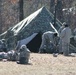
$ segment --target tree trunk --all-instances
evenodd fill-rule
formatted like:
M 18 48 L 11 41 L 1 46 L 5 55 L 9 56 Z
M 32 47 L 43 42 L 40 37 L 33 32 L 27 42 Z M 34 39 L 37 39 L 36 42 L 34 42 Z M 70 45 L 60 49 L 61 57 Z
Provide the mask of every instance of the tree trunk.
M 57 17 L 62 23 L 63 21 L 63 13 L 62 8 L 63 10 L 63 5 L 61 0 L 57 0 Z
M 54 13 L 54 12 L 55 0 L 50 0 L 50 12 Z
M 20 21 L 23 20 L 23 15 L 24 17 L 23 10 L 23 0 L 20 0 L 19 2 L 19 6 L 20 12 L 19 17 Z
M 2 18 L 1 11 L 2 7 L 1 9 L 2 5 L 1 6 L 2 2 L 0 0 L 0 35 L 2 32 Z

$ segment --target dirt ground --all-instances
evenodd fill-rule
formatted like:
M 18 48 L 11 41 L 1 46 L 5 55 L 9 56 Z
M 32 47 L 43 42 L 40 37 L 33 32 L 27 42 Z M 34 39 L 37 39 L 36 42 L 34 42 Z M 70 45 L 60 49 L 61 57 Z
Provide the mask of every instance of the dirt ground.
M 0 61 L 0 75 L 76 75 L 76 57 L 66 57 L 62 55 L 58 55 L 57 57 L 53 57 L 53 54 L 45 54 L 31 53 L 29 64 L 25 65 L 21 65 L 16 63 L 17 62 L 5 61 L 7 62 L 3 61 Z

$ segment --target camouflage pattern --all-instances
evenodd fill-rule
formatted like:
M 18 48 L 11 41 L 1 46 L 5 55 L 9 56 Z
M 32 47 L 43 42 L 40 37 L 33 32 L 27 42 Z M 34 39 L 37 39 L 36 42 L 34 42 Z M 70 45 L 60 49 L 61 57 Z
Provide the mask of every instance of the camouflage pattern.
M 30 50 L 25 46 L 27 45 L 22 45 L 20 49 L 19 60 L 19 62 L 23 63 L 24 63 L 24 64 L 29 62 L 30 54 Z M 23 61 L 24 62 L 22 62 L 22 61 Z
M 64 52 L 62 50 L 62 41 L 60 35 L 62 31 L 65 27 L 65 24 L 67 23 L 64 22 L 61 27 L 60 27 L 58 31 L 60 39 L 59 42 L 59 53 L 60 53 Z
M 2 52 L 2 40 L 0 40 L 0 52 Z
M 64 55 L 67 56 L 69 53 L 69 47 L 71 34 L 71 29 L 69 27 L 65 27 L 62 31 L 60 36 L 62 41 L 62 50 Z
M 39 51 L 40 53 L 44 52 L 49 53 L 55 52 L 53 51 L 57 49 L 55 49 L 58 43 L 58 37 L 56 36 L 55 38 L 54 33 L 56 32 L 47 31 L 49 32 L 45 32 L 42 36 L 42 41 Z
M 17 59 L 16 60 L 17 55 L 15 50 L 10 50 L 12 51 L 8 51 L 7 54 L 8 58 L 6 58 L 10 61 L 16 61 Z
M 2 39 L 2 51 L 7 52 L 7 47 L 6 40 L 4 39 Z
M 0 52 L 0 60 L 3 59 L 7 59 L 8 56 L 7 53 L 4 52 Z

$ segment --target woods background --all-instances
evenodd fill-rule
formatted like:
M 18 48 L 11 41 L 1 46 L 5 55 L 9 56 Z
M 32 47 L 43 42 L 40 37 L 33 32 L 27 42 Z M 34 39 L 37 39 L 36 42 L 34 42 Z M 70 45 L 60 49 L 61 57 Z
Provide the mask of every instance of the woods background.
M 0 34 L 5 31 L 9 28 L 13 26 L 28 16 L 43 6 L 44 6 L 48 9 L 54 14 L 55 8 L 55 3 L 56 5 L 57 14 L 56 12 L 57 15 L 57 17 L 61 22 L 65 22 L 64 21 L 68 23 L 69 24 L 70 24 L 72 30 L 76 27 L 75 23 L 76 25 L 76 0 L 0 0 Z

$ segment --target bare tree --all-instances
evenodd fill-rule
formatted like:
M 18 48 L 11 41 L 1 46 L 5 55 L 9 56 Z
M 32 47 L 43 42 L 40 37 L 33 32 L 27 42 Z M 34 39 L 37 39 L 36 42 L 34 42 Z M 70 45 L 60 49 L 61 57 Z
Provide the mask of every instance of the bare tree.
M 6 31 L 10 27 L 18 23 L 19 22 L 19 4 L 18 4 L 19 3 L 18 0 L 0 0 L 0 26 L 2 26 L 0 27 L 1 29 L 0 29 L 0 33 L 1 31 L 3 32 Z M 2 27 L 2 28 L 1 27 Z M 2 29 L 2 30 L 1 30 Z
M 63 21 L 63 10 L 62 12 L 63 7 L 62 0 L 57 0 L 57 7 L 56 5 L 57 9 L 57 17 L 62 23 Z
M 2 2 L 1 3 L 2 0 L 0 2 L 0 35 L 2 32 L 2 15 L 1 14 Z
M 24 15 L 23 12 L 23 0 L 19 0 L 19 8 L 20 12 L 19 17 L 20 21 L 23 20 Z
M 54 12 L 55 0 L 50 0 L 50 10 L 53 14 Z

